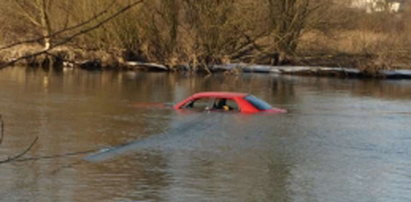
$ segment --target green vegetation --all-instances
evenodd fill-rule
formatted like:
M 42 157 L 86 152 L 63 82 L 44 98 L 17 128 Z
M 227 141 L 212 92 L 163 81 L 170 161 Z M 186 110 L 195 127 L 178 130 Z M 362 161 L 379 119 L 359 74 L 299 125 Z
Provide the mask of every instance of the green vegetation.
M 83 0 L 79 1 L 59 0 L 1 0 L 0 13 L 0 39 L 1 51 L 0 58 L 3 62 L 45 50 L 45 54 L 35 55 L 42 60 L 59 57 L 69 61 L 80 61 L 98 59 L 108 65 L 118 65 L 127 60 L 158 63 L 173 67 L 185 64 L 193 69 L 207 69 L 207 65 L 238 62 L 265 64 L 289 64 L 322 65 L 357 67 L 371 71 L 381 69 L 407 67 L 411 62 L 410 54 L 411 40 L 411 9 L 404 4 L 399 12 L 390 11 L 388 0 L 383 10 L 367 13 L 364 9 L 354 8 L 351 0 L 146 0 L 116 15 L 123 8 L 136 2 L 131 0 Z M 39 39 L 12 46 L 6 46 L 27 39 Z M 33 57 L 25 59 L 32 61 Z

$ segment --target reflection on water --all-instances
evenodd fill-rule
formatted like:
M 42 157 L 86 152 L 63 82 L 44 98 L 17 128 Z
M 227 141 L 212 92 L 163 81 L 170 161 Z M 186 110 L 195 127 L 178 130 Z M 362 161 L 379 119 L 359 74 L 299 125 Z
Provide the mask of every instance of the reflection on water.
M 411 201 L 411 195 L 411 109 L 411 81 L 391 81 L 336 79 L 248 74 L 240 76 L 218 75 L 204 77 L 162 73 L 108 72 L 85 72 L 74 70 L 58 73 L 11 68 L 0 70 L 0 111 L 6 122 L 6 136 L 0 148 L 0 158 L 17 153 L 38 135 L 40 141 L 27 156 L 40 156 L 113 147 L 106 152 L 6 164 L 0 164 L 0 201 L 114 201 L 130 200 L 165 201 Z M 182 114 L 163 108 L 136 108 L 135 104 L 141 102 L 177 102 L 197 91 L 216 90 L 250 92 L 275 106 L 288 109 L 291 113 L 267 116 L 214 113 Z

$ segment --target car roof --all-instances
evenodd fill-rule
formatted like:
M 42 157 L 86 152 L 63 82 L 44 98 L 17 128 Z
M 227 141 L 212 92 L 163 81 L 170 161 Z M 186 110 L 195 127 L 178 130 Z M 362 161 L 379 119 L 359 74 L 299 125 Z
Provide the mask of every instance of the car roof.
M 206 97 L 222 97 L 226 98 L 241 97 L 242 97 L 249 95 L 245 93 L 233 92 L 226 92 L 214 91 L 210 91 L 208 92 L 203 92 L 197 93 L 192 95 L 193 98 Z

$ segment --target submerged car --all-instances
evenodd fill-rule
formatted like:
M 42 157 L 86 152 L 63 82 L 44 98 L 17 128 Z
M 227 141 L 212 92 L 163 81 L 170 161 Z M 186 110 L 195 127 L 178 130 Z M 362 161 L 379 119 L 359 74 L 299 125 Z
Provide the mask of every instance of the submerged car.
M 252 95 L 244 93 L 228 92 L 200 92 L 202 93 L 197 93 L 189 97 L 175 105 L 172 107 L 176 110 L 182 110 L 186 109 L 196 111 L 228 111 L 244 113 L 256 113 L 260 112 L 275 113 L 286 113 L 287 111 L 283 109 L 278 108 L 274 108 L 269 104 L 262 100 Z

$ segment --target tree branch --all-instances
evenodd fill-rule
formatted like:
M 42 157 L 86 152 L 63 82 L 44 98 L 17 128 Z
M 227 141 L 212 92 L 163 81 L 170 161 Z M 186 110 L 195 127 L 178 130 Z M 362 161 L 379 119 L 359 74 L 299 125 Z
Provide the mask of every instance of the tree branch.
M 53 155 L 41 156 L 25 158 L 22 158 L 14 160 L 16 162 L 34 161 L 45 159 L 49 159 L 62 158 L 71 156 L 75 156 L 87 154 L 98 152 L 101 149 L 92 149 L 90 150 L 89 150 L 73 152 L 66 153 Z
M 34 16 L 29 12 L 28 12 L 26 8 L 25 9 L 21 2 L 17 1 L 15 1 L 16 5 L 21 9 L 22 13 L 21 15 L 24 17 L 25 17 L 32 23 L 37 26 L 41 26 L 40 22 L 38 21 L 37 20 L 35 16 Z M 37 9 L 37 6 L 33 6 L 36 7 Z
M 4 134 L 4 124 L 1 114 L 0 117 L 0 145 L 1 145 L 3 140 Z
M 30 145 L 22 152 L 12 157 L 8 157 L 7 159 L 3 160 L 0 161 L 0 164 L 7 163 L 18 160 L 20 158 L 26 154 L 26 153 L 30 151 L 35 144 L 39 138 L 37 136 Z
M 62 157 L 75 156 L 85 154 L 94 153 L 100 150 L 101 149 L 93 149 L 81 151 L 65 153 L 61 154 L 42 156 L 23 158 L 22 157 L 30 151 L 37 142 L 39 138 L 37 136 L 26 149 L 18 154 L 14 156 L 7 157 L 6 159 L 2 160 L 0 160 L 0 164 L 8 163 L 13 162 L 35 161 L 38 160 L 45 159 L 62 158 Z M 0 143 L 1 145 L 4 135 L 4 123 L 1 114 L 0 115 Z

